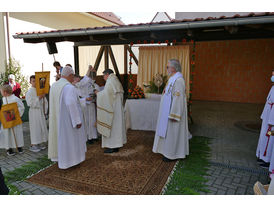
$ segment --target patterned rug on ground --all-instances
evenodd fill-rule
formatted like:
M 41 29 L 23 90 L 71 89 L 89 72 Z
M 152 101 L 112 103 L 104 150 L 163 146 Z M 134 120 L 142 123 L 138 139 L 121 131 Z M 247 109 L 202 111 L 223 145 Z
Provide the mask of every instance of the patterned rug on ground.
M 176 162 L 162 162 L 162 155 L 153 153 L 152 149 L 154 137 L 154 132 L 140 131 L 135 131 L 129 130 L 127 134 L 128 142 L 120 149 L 118 153 L 104 154 L 100 142 L 88 146 L 88 150 L 86 154 L 86 160 L 79 165 L 65 170 L 60 170 L 56 164 L 38 173 L 27 180 L 30 182 L 76 194 L 92 194 L 96 195 L 105 194 L 114 194 L 121 195 L 128 194 L 132 195 L 137 194 L 160 194 Z

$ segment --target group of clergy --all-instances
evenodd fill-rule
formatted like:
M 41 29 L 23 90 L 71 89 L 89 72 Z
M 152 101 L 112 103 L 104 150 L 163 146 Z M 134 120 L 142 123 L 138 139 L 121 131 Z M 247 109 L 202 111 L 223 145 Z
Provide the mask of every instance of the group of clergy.
M 124 121 L 123 104 L 123 89 L 121 84 L 112 70 L 107 69 L 103 72 L 106 83 L 102 92 L 94 80 L 95 72 L 90 65 L 86 76 L 81 80 L 76 77 L 73 69 L 69 66 L 65 66 L 62 70 L 60 79 L 53 84 L 50 90 L 49 135 L 48 144 L 48 157 L 53 161 L 57 161 L 59 169 L 65 169 L 77 165 L 85 160 L 85 154 L 87 150 L 86 145 L 87 140 L 91 142 L 97 138 L 97 130 L 102 136 L 102 147 L 107 149 L 103 152 L 107 153 L 118 152 L 119 148 L 123 146 L 126 142 L 126 134 Z
M 103 73 L 103 77 L 106 82 L 102 92 L 95 82 L 96 71 L 90 66 L 84 78 L 80 80 L 75 74 L 71 66 L 62 67 L 61 78 L 51 86 L 49 99 L 50 101 L 49 120 L 48 157 L 53 161 L 57 161 L 59 169 L 66 169 L 79 164 L 85 160 L 86 146 L 86 142 L 97 139 L 97 130 L 102 136 L 102 148 L 105 148 L 103 153 L 109 153 L 118 152 L 121 147 L 127 142 L 123 102 L 123 88 L 118 78 L 111 69 L 106 69 Z M 184 79 L 181 73 L 181 67 L 179 61 L 175 59 L 168 60 L 167 71 L 170 77 L 162 95 L 160 106 L 155 138 L 152 151 L 163 155 L 163 161 L 167 162 L 186 157 L 189 153 L 189 146 L 188 142 L 191 137 L 188 128 L 187 105 Z

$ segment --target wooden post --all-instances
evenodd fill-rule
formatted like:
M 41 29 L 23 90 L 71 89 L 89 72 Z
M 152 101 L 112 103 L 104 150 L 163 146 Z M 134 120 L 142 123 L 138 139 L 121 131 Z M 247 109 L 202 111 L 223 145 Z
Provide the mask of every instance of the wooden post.
M 124 45 L 124 92 L 125 98 L 123 99 L 126 99 L 128 95 L 128 65 L 127 52 L 127 48 L 126 46 L 128 45 Z
M 79 50 L 78 46 L 74 46 L 74 60 L 75 74 L 78 74 L 79 76 Z
M 9 24 L 9 14 L 10 13 L 6 12 L 6 25 L 7 37 L 8 51 L 8 59 L 10 62 L 11 56 L 10 41 Z
M 104 45 L 103 47 L 102 45 L 99 51 L 94 65 L 94 69 L 97 71 L 101 60 L 102 58 L 103 53 L 105 49 Z
M 130 47 L 127 45 L 125 45 L 127 49 L 132 56 L 137 66 L 138 66 L 138 60 L 135 55 L 132 51 Z
M 107 46 L 108 48 L 109 55 L 111 59 L 113 65 L 116 75 L 122 84 L 121 78 L 117 65 L 113 52 L 111 46 Z
M 108 56 L 109 52 L 108 49 L 109 47 L 108 46 L 104 46 L 105 48 L 104 52 L 105 64 L 105 69 L 108 69 L 109 67 L 109 60 Z

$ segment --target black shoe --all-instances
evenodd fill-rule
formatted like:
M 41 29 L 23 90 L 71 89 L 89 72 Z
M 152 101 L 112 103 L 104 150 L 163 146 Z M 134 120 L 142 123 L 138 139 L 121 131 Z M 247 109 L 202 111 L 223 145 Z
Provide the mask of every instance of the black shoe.
M 23 152 L 23 148 L 22 147 L 18 147 L 18 151 L 21 155 Z
M 263 160 L 258 158 L 257 161 L 260 165 L 260 163 L 265 163 Z
M 169 159 L 165 157 L 164 157 L 161 159 L 165 162 L 170 162 L 174 160 Z
M 108 148 L 104 150 L 104 153 L 113 153 L 114 152 L 113 149 L 109 148 Z
M 119 150 L 119 148 L 115 148 L 114 147 L 113 152 L 118 152 Z
M 263 162 L 265 163 L 260 164 L 260 167 L 268 169 L 266 168 L 269 168 L 270 164 L 270 163 Z
M 15 155 L 15 151 L 14 153 L 12 149 L 8 149 L 7 151 L 7 155 L 10 156 L 14 156 Z
M 112 153 L 120 151 L 119 150 L 119 148 L 108 148 L 104 150 L 104 153 Z
M 96 141 L 93 139 L 89 140 L 87 142 L 88 144 L 92 144 Z

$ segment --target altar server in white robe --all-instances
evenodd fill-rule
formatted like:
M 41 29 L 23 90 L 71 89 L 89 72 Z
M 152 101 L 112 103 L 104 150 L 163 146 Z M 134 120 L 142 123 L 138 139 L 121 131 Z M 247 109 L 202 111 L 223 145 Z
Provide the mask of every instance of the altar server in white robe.
M 84 116 L 85 128 L 87 136 L 88 143 L 91 144 L 99 137 L 97 137 L 96 118 L 96 111 L 95 96 L 94 94 L 95 90 L 99 91 L 99 87 L 95 82 L 96 72 L 90 64 L 86 76 L 85 74 L 84 78 L 74 85 L 78 88 L 77 89 L 81 100 L 81 105 L 83 110 Z
M 104 78 L 106 82 L 105 86 L 103 90 L 99 92 L 96 91 L 97 97 L 97 128 L 99 133 L 102 134 L 102 148 L 106 148 L 103 153 L 109 153 L 118 152 L 121 147 L 127 142 L 126 133 L 124 113 L 123 102 L 123 95 L 124 91 L 120 82 L 116 75 L 115 75 L 111 69 L 107 69 L 103 72 Z
M 272 154 L 274 150 L 273 151 L 274 143 L 274 136 L 270 134 L 273 129 L 274 131 L 274 87 L 273 85 L 272 87 L 267 97 L 265 105 L 263 112 L 261 116 L 262 122 L 261 128 L 260 135 L 257 148 L 256 155 L 261 165 L 260 166 L 264 168 L 268 168 L 270 163 Z M 272 78 L 271 76 L 272 85 L 274 82 L 274 71 L 272 71 Z
M 15 155 L 13 149 L 16 148 L 16 144 L 17 142 L 18 151 L 20 154 L 23 153 L 23 149 L 24 143 L 23 133 L 22 124 L 20 124 L 13 127 L 13 132 L 11 128 L 5 129 L 4 129 L 2 124 L 1 127 L 2 133 L 0 137 L 0 148 L 3 148 L 7 150 L 7 155 L 10 156 Z M 2 102 L 3 100 L 3 105 L 9 104 L 12 103 L 17 103 L 18 108 L 20 116 L 22 117 L 24 112 L 24 105 L 22 101 L 17 97 L 13 94 L 12 86 L 8 85 L 3 85 L 1 88 L 1 93 L 3 97 Z M 15 144 L 15 140 L 16 138 L 16 143 Z
M 79 97 L 78 97 L 76 88 L 71 84 L 74 79 L 74 70 L 70 67 L 64 67 L 61 74 L 61 78 L 63 78 L 70 83 L 64 86 L 61 92 L 60 99 L 60 110 L 58 128 L 58 167 L 61 169 L 66 169 L 73 166 L 77 165 L 85 160 L 86 144 L 86 136 L 83 123 L 83 114 L 81 109 Z
M 181 67 L 179 61 L 175 59 L 168 60 L 167 70 L 170 77 L 166 87 L 163 92 L 161 99 L 159 112 L 153 148 L 153 153 L 159 153 L 163 155 L 163 161 L 168 162 L 176 159 L 185 158 L 189 153 L 189 136 L 187 110 L 187 104 L 185 90 L 185 82 L 183 77 L 181 73 Z
M 37 94 L 35 82 L 35 75 L 30 76 L 30 81 L 31 87 L 26 94 L 26 100 L 27 104 L 30 108 L 29 109 L 29 118 L 30 136 L 31 142 L 30 151 L 37 152 L 38 152 L 42 149 L 43 149 L 47 148 L 42 144 L 47 142 L 48 138 L 48 132 L 47 125 L 45 117 L 46 112 L 47 114 L 48 106 L 48 102 L 44 95 L 37 96 Z

